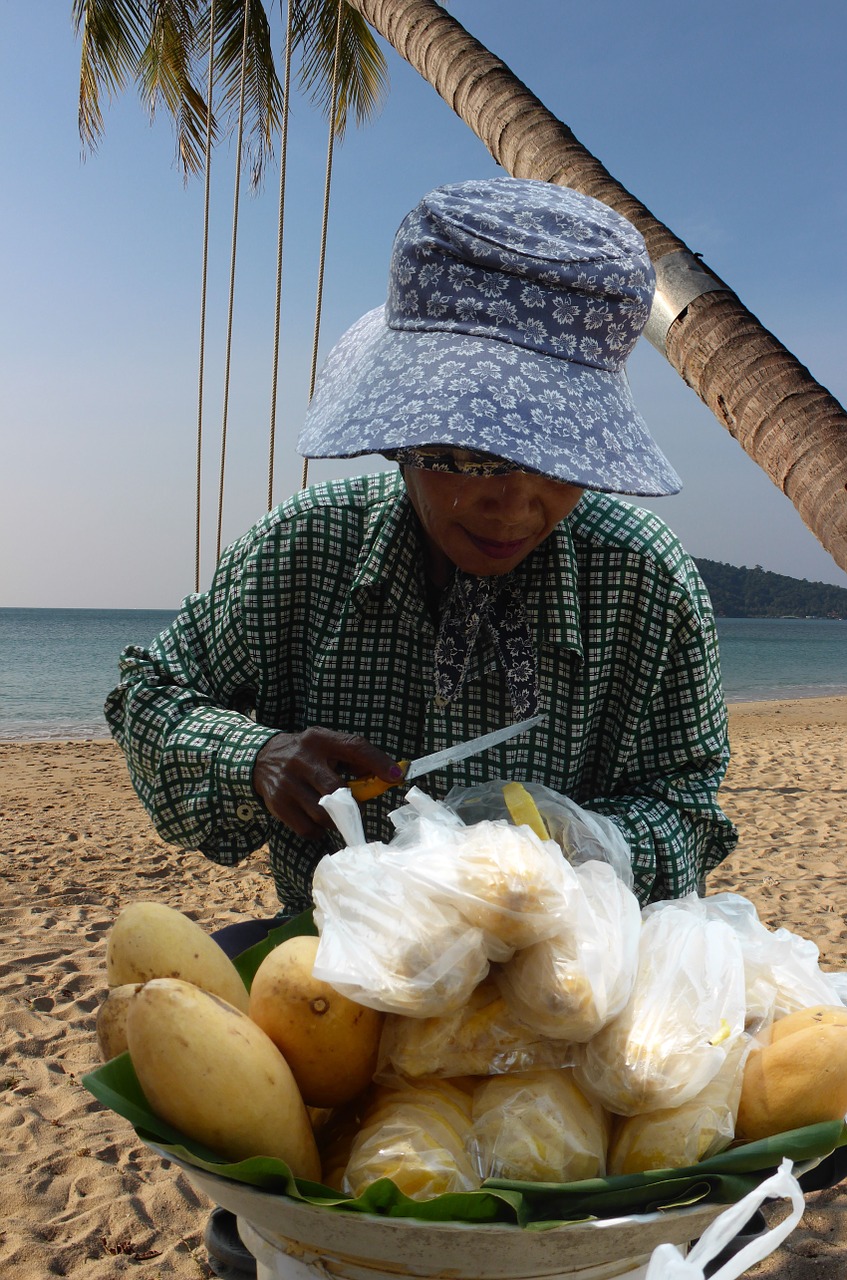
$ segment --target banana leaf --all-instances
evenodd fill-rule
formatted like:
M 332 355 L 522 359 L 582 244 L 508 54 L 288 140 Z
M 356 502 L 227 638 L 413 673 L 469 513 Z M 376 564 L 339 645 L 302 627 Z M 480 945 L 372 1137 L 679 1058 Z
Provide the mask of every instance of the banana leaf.
M 264 1156 L 231 1163 L 178 1131 L 153 1113 L 142 1090 L 127 1052 L 84 1076 L 81 1082 L 101 1103 L 132 1123 L 138 1137 L 165 1158 L 325 1209 L 433 1221 L 505 1223 L 540 1230 L 576 1221 L 652 1212 L 706 1202 L 734 1203 L 754 1188 L 787 1157 L 799 1165 L 819 1158 L 847 1143 L 847 1125 L 835 1121 L 798 1129 L 754 1143 L 741 1144 L 689 1168 L 593 1179 L 569 1184 L 534 1183 L 489 1179 L 479 1191 L 442 1195 L 426 1201 L 410 1200 L 388 1178 L 377 1181 L 357 1198 L 347 1197 L 319 1184 L 295 1178 L 285 1162 Z
M 270 931 L 266 938 L 243 952 L 233 960 L 249 992 L 254 976 L 262 962 L 269 953 L 290 937 L 307 935 L 318 936 L 318 930 L 314 922 L 313 911 L 309 909 Z

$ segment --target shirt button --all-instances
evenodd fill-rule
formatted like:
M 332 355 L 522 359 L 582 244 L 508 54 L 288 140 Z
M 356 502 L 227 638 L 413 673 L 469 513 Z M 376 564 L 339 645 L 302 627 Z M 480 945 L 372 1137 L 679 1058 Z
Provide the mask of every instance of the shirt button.
M 237 817 L 243 822 L 249 822 L 255 817 L 255 810 L 253 805 L 246 803 L 242 803 L 237 807 L 236 812 Z

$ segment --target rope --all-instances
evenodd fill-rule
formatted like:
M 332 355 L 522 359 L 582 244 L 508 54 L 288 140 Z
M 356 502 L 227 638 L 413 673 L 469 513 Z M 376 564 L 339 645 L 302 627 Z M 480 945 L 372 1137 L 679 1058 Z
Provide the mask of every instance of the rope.
M 220 559 L 221 547 L 225 465 L 231 354 L 232 325 L 234 298 L 235 270 L 243 129 L 250 0 L 245 0 L 238 125 L 231 255 L 225 365 L 218 508 L 216 552 L 216 561 Z
M 334 55 L 331 109 L 327 156 L 319 266 L 316 307 L 309 389 L 309 400 L 313 397 L 316 376 L 321 317 L 324 274 L 330 195 L 337 103 L 337 90 L 339 70 L 339 54 L 344 0 L 339 0 Z M 308 481 L 308 459 L 304 457 L 301 486 L 305 488 Z
M 274 332 L 268 473 L 267 507 L 270 512 L 273 504 L 273 489 L 277 396 L 280 330 L 281 294 L 283 253 L 284 214 L 289 100 L 292 47 L 292 4 L 289 0 L 287 11 L 286 44 L 283 103 L 283 114 L 281 136 L 277 260 L 276 291 Z
M 205 184 L 201 286 L 199 363 L 196 459 L 196 517 L 195 540 L 195 593 L 200 591 L 201 533 L 201 475 L 202 453 L 203 398 L 204 386 L 206 303 L 209 237 L 210 176 L 212 104 L 214 61 L 215 20 L 216 12 L 215 0 L 211 0 L 210 13 L 210 31 L 205 150 Z

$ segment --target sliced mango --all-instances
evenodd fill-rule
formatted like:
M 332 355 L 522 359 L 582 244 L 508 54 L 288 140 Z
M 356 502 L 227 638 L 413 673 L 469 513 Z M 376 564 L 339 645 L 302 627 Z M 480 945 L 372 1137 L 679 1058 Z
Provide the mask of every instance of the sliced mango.
M 504 799 L 512 822 L 517 826 L 526 825 L 542 840 L 550 840 L 550 833 L 531 795 L 520 782 L 511 781 L 504 784 L 503 793 Z

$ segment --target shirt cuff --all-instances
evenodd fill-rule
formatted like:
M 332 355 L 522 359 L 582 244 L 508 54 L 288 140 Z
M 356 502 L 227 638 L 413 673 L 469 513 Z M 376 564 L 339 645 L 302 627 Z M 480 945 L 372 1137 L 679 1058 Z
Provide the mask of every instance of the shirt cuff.
M 221 830 L 237 834 L 239 843 L 248 842 L 255 848 L 266 839 L 270 817 L 263 802 L 254 789 L 252 780 L 255 761 L 262 747 L 273 737 L 280 733 L 279 729 L 261 725 L 245 718 L 230 726 L 225 737 L 217 746 L 213 768 L 213 789 L 218 801 L 217 824 Z

